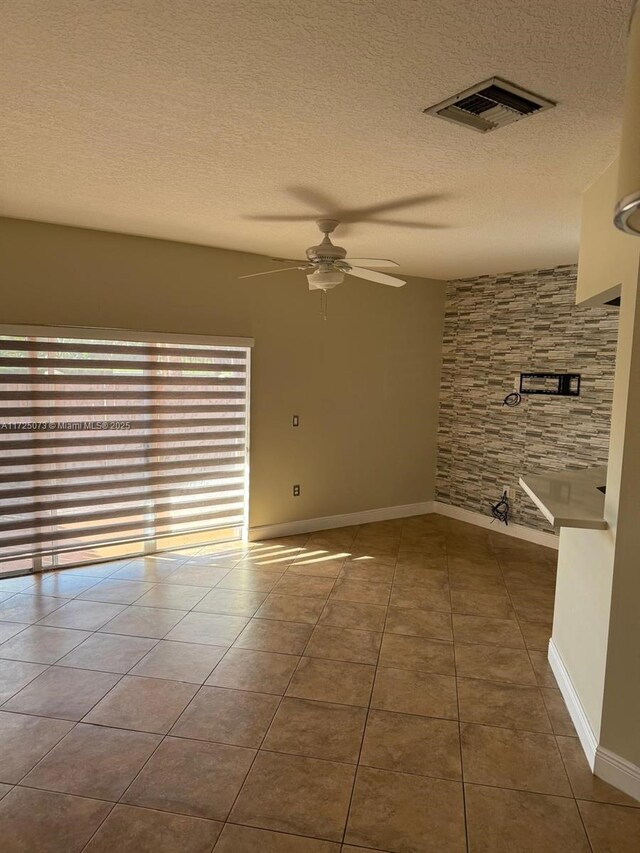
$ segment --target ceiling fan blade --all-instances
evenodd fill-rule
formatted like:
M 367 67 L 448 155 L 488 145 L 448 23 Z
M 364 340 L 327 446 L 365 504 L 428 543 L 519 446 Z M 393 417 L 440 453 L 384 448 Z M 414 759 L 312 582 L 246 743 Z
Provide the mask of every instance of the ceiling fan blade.
M 242 279 L 272 274 L 295 269 L 300 271 L 306 267 L 300 266 L 293 266 L 295 267 L 290 267 L 273 270 L 251 274 L 243 275 L 237 278 Z
M 345 258 L 346 262 L 351 265 L 359 267 L 373 267 L 377 268 L 396 267 L 400 266 L 396 262 L 388 259 L 366 258 Z
M 356 267 L 352 267 L 347 274 L 360 278 L 395 287 L 401 287 L 407 283 L 403 280 L 386 274 L 371 270 Z

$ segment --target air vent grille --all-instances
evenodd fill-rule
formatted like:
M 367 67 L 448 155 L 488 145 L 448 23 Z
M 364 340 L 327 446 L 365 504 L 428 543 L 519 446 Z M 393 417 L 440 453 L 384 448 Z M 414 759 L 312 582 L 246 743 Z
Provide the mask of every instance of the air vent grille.
M 555 106 L 555 102 L 534 94 L 499 78 L 491 78 L 424 110 L 424 112 L 484 133 L 495 130 L 526 117 Z

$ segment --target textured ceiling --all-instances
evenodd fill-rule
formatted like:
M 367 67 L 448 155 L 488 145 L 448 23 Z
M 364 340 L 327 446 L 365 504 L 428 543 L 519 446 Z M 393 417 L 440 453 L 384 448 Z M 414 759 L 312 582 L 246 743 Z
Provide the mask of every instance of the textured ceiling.
M 250 215 L 332 213 L 303 201 L 314 193 L 331 197 L 333 208 L 361 208 L 406 196 L 436 194 L 440 199 L 379 215 L 383 218 L 446 226 L 435 230 L 368 223 L 350 225 L 342 237 L 351 255 L 394 257 L 408 274 L 445 278 L 545 266 L 576 260 L 580 193 L 615 155 L 619 134 L 628 0 L 281 0 L 4 0 L 0 7 L 0 146 L 1 212 L 12 216 L 185 241 L 283 257 L 300 257 L 318 235 L 311 223 L 252 220 Z M 557 108 L 484 136 L 422 114 L 421 109 L 495 74 L 560 102 Z

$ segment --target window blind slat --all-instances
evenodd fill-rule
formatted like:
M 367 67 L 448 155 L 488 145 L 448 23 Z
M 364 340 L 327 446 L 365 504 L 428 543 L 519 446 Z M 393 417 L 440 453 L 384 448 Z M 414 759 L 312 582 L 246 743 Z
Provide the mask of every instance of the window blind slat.
M 155 540 L 150 540 L 147 534 L 132 530 L 120 535 L 116 544 L 120 555 L 124 546 L 128 559 L 131 555 L 151 553 L 146 548 L 150 541 L 159 543 L 163 550 L 170 546 L 166 543 L 177 543 L 177 547 L 190 546 L 191 537 L 195 537 L 195 543 L 202 544 L 222 530 L 225 540 L 238 538 L 242 529 L 243 516 L 239 516 L 230 523 L 227 519 L 213 520 L 191 524 L 186 530 L 175 532 L 166 529 L 161 525 L 157 525 L 157 536 Z M 90 542 L 79 537 L 76 541 L 66 541 L 55 543 L 41 542 L 32 547 L 28 544 L 13 551 L 10 557 L 0 551 L 0 561 L 10 560 L 9 566 L 18 562 L 23 569 L 25 560 L 35 559 L 47 561 L 59 561 L 66 567 L 95 562 L 95 551 Z M 0 567 L 9 565 L 5 562 L 0 562 Z M 105 548 L 110 549 L 113 545 L 107 544 Z M 99 551 L 102 556 L 105 551 Z
M 112 400 L 106 400 L 101 412 L 108 415 L 121 414 L 133 417 L 159 415 L 181 414 L 196 417 L 202 414 L 238 414 L 244 412 L 244 406 L 208 405 L 188 401 L 181 405 L 157 405 L 153 404 L 135 406 L 118 403 L 114 404 Z M 38 406 L 30 406 L 2 407 L 1 412 L 4 417 L 10 419 L 22 417 L 31 417 L 37 420 L 42 416 L 49 416 L 48 401 L 43 401 L 44 405 Z M 65 406 L 57 405 L 56 410 L 57 419 L 63 420 L 70 416 L 77 415 L 83 415 L 96 416 L 96 406 Z M 244 418 L 219 418 L 221 423 L 237 425 L 245 423 Z
M 0 556 L 13 556 L 8 549 L 20 546 L 50 542 L 55 542 L 82 537 L 90 540 L 94 543 L 110 544 L 110 536 L 140 529 L 145 523 L 138 521 L 132 521 L 91 528 L 79 528 L 75 530 L 60 529 L 49 533 L 35 530 L 23 535 L 0 540 Z M 171 533 L 180 533 L 180 525 L 194 523 L 202 521 L 211 521 L 224 519 L 224 526 L 238 526 L 242 524 L 243 513 L 239 510 L 233 513 L 221 511 L 217 512 L 208 512 L 190 515 L 187 521 L 179 520 L 156 519 L 154 524 L 156 528 L 169 528 Z M 166 529 L 161 535 L 167 535 Z
M 249 347 L 162 340 L 157 342 L 113 340 L 92 331 L 90 337 L 59 336 L 51 329 L 40 336 L 0 335 L 0 562 L 29 554 L 33 560 L 45 554 L 55 561 L 55 554 L 135 542 L 146 553 L 148 540 L 223 528 L 237 529 L 245 525 L 247 455 Z
M 235 454 L 228 454 L 222 458 L 203 461 L 191 459 L 174 461 L 170 460 L 143 464 L 119 465 L 109 465 L 86 468 L 65 468 L 31 472 L 27 480 L 32 481 L 58 479 L 62 480 L 84 478 L 103 477 L 131 473 L 157 471 L 167 471 L 186 468 L 191 469 L 194 475 L 197 471 L 213 468 L 230 467 L 236 470 L 244 464 L 244 454 L 239 452 Z M 15 482 L 22 482 L 20 478 Z M 137 452 L 133 451 L 131 455 Z
M 101 510 L 89 511 L 85 508 L 77 508 L 85 510 L 74 514 L 65 514 L 55 517 L 47 515 L 40 518 L 18 519 L 0 523 L 0 537 L 4 532 L 26 529 L 36 530 L 58 524 L 63 526 L 84 524 L 98 520 L 107 520 L 113 517 L 114 512 L 113 508 Z M 135 507 L 120 507 L 116 510 L 118 518 L 123 518 L 145 514 L 144 503 L 148 501 L 149 506 L 145 510 L 156 514 L 166 512 L 176 513 L 188 509 L 204 507 L 210 504 L 209 498 L 201 498 L 178 503 L 173 502 L 166 503 L 145 498 L 143 504 Z M 224 506 L 233 505 L 237 508 L 242 507 L 242 501 L 237 498 L 218 500 L 216 506 Z
M 244 374 L 246 370 L 246 363 L 220 362 L 203 363 L 205 362 L 124 361 L 104 359 L 76 359 L 49 357 L 36 358 L 0 356 L 0 367 L 23 369 L 28 368 L 50 370 L 70 369 L 77 370 L 117 370 L 162 372 L 171 371 L 183 372 L 232 373 Z
M 156 426 L 149 426 L 144 435 L 131 435 L 129 430 L 116 429 L 116 436 L 109 435 L 106 429 L 92 430 L 89 436 L 79 437 L 80 430 L 60 430 L 64 438 L 43 438 L 43 432 L 27 433 L 27 438 L 9 439 L 3 436 L 16 434 L 0 432 L 0 452 L 11 450 L 22 451 L 26 449 L 81 447 L 96 445 L 108 447 L 116 445 L 139 444 L 168 444 L 186 442 L 196 442 L 212 448 L 217 441 L 216 447 L 221 450 L 228 448 L 237 448 L 238 443 L 246 437 L 244 431 L 225 432 L 221 430 L 203 432 L 187 431 L 162 433 L 161 429 Z M 76 437 L 65 437 L 71 434 Z M 159 433 L 154 435 L 154 430 Z
M 211 482 L 200 487 L 180 490 L 176 488 L 167 489 L 147 490 L 128 495 L 120 491 L 89 497 L 80 493 L 76 497 L 64 499 L 54 499 L 47 501 L 32 502 L 28 504 L 10 504 L 3 507 L 3 516 L 39 514 L 71 509 L 79 509 L 92 506 L 124 504 L 133 502 L 139 504 L 145 501 L 157 502 L 167 498 L 172 499 L 187 496 L 191 497 L 206 496 L 209 502 L 215 500 L 216 505 L 222 505 L 239 500 L 237 497 L 231 498 L 222 497 L 220 493 L 225 491 L 235 491 L 244 494 L 240 483 L 233 487 L 217 486 Z M 176 506 L 184 506 L 176 500 Z M 0 522 L 0 529 L 4 522 Z
M 35 453 L 18 456 L 11 454 L 3 455 L 0 451 L 0 466 L 12 467 L 37 466 L 40 470 L 43 466 L 64 464 L 66 466 L 73 462 L 96 461 L 107 461 L 115 459 L 140 459 L 140 450 L 101 451 L 90 451 L 74 453 L 54 454 L 46 456 L 42 456 Z M 150 458 L 162 455 L 166 457 L 171 456 L 212 457 L 220 459 L 237 457 L 242 451 L 242 445 L 233 445 L 233 452 L 225 451 L 219 447 L 202 447 L 198 444 L 197 448 L 180 446 L 173 447 L 165 453 L 163 448 L 149 447 L 146 456 Z M 39 472 L 30 471 L 29 476 Z
M 136 391 L 131 389 L 123 390 L 111 390 L 107 393 L 103 390 L 92 390 L 72 389 L 61 391 L 44 390 L 31 386 L 28 390 L 14 390 L 8 391 L 0 390 L 0 400 L 8 400 L 12 402 L 23 400 L 33 402 L 40 400 L 47 403 L 59 400 L 67 400 L 72 403 L 81 400 L 127 400 L 146 401 L 150 399 L 150 390 Z M 159 402 L 161 398 L 175 400 L 180 399 L 194 401 L 200 400 L 203 392 L 189 390 L 175 391 L 159 386 L 153 389 L 152 399 L 154 403 Z M 209 401 L 219 399 L 227 402 L 231 400 L 246 400 L 246 391 L 227 391 L 207 392 L 206 397 Z
M 28 376 L 28 382 L 25 374 L 5 373 L 0 372 L 0 383 L 4 385 L 8 384 L 36 386 L 43 385 L 105 385 L 110 386 L 133 385 L 139 388 L 150 386 L 171 386 L 218 387 L 223 386 L 242 387 L 245 383 L 245 379 L 240 377 L 223 378 L 225 377 L 178 376 L 144 375 L 139 376 L 102 374 L 98 375 L 60 374 L 36 374 Z
M 0 502 L 7 500 L 38 498 L 45 496 L 68 492 L 69 486 L 64 481 L 48 486 L 43 485 L 39 482 L 25 487 L 0 491 Z M 121 489 L 146 486 L 151 495 L 154 486 L 192 482 L 194 478 L 193 472 L 182 474 L 164 471 L 167 476 L 153 476 L 130 479 L 118 478 L 118 484 Z M 207 481 L 216 482 L 233 480 L 244 484 L 244 479 L 240 475 L 243 469 L 243 465 L 237 465 L 232 469 L 216 472 L 207 471 L 206 476 Z M 80 494 L 95 491 L 107 491 L 112 488 L 112 484 L 98 481 L 74 485 L 75 491 Z M 215 488 L 224 488 L 222 483 Z
M 48 338 L 25 338 L 21 339 L 8 336 L 0 335 L 0 350 L 8 352 L 17 351 L 55 353 L 79 353 L 83 354 L 104 353 L 116 360 L 120 355 L 142 355 L 146 357 L 164 357 L 193 358 L 202 360 L 231 359 L 247 362 L 248 357 L 246 348 L 202 347 L 195 347 L 187 345 L 175 346 L 163 343 L 152 344 L 145 342 L 138 343 L 111 341 L 107 343 L 91 339 L 84 341 L 76 340 L 72 341 L 65 338 L 56 340 Z

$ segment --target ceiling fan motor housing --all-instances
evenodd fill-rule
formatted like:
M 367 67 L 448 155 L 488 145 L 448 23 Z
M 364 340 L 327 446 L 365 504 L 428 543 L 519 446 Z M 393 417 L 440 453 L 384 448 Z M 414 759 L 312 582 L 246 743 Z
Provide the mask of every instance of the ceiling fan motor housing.
M 310 247 L 306 251 L 307 258 L 312 262 L 329 263 L 345 259 L 347 252 L 343 247 L 333 245 L 326 236 L 325 239 L 318 245 Z

